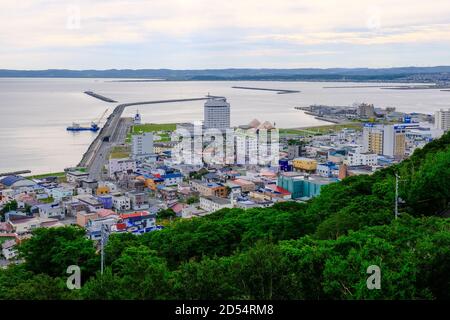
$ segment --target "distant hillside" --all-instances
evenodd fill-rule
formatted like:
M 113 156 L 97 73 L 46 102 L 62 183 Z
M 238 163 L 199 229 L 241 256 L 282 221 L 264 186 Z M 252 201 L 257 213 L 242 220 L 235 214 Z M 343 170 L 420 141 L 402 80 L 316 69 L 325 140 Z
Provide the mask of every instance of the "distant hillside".
M 300 81 L 401 81 L 405 82 L 420 81 L 430 82 L 441 81 L 450 81 L 450 66 L 437 66 L 435 67 L 410 67 L 388 68 L 373 69 L 367 68 L 330 68 L 326 69 L 312 68 L 284 69 L 215 69 L 193 70 L 151 69 L 142 69 L 134 70 L 130 69 L 90 70 L 70 70 L 60 69 L 38 70 L 14 70 L 0 69 L 0 77 L 65 78 L 108 78 L 141 79 L 182 80 L 186 81 L 219 80 L 257 80 Z

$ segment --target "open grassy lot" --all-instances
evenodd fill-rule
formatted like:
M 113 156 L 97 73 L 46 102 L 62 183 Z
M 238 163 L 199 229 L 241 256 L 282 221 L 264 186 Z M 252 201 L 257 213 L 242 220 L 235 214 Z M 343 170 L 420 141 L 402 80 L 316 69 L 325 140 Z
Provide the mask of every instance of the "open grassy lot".
M 63 177 L 65 176 L 65 172 L 56 172 L 54 173 L 49 173 L 36 175 L 28 176 L 25 178 L 34 179 L 41 179 L 43 178 L 56 176 L 57 177 Z
M 125 158 L 129 157 L 130 153 L 130 148 L 126 146 L 116 146 L 112 148 L 110 154 L 110 159 L 116 159 Z
M 131 129 L 126 138 L 126 142 L 129 143 L 131 142 L 131 135 L 141 133 L 150 132 L 154 132 L 167 131 L 164 133 L 157 134 L 162 138 L 153 142 L 157 142 L 170 141 L 170 136 L 169 132 L 177 130 L 176 129 L 176 124 L 174 123 L 160 124 L 146 123 L 148 124 L 135 125 L 131 127 Z

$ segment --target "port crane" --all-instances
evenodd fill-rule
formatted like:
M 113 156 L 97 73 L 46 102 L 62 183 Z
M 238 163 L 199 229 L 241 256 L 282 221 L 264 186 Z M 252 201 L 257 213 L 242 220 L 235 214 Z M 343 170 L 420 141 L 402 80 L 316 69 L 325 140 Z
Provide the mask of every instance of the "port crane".
M 84 127 L 79 124 L 74 122 L 72 125 L 72 126 L 67 127 L 67 130 L 70 131 L 87 131 L 87 130 L 96 132 L 97 131 L 100 129 L 99 125 L 107 113 L 109 109 L 107 108 L 103 113 L 98 119 L 96 122 L 95 119 L 92 121 L 90 127 Z

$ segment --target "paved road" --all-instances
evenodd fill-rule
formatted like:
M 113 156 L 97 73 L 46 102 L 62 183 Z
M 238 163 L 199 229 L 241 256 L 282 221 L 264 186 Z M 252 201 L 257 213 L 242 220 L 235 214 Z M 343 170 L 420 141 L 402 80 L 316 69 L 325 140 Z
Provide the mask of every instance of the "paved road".
M 97 180 L 101 179 L 105 179 L 106 177 L 103 173 L 103 169 L 105 165 L 108 161 L 108 157 L 110 153 L 111 148 L 117 145 L 123 144 L 126 138 L 128 131 L 132 124 L 132 118 L 120 118 L 118 125 L 114 133 L 111 137 L 109 142 L 102 142 L 89 168 L 90 178 Z

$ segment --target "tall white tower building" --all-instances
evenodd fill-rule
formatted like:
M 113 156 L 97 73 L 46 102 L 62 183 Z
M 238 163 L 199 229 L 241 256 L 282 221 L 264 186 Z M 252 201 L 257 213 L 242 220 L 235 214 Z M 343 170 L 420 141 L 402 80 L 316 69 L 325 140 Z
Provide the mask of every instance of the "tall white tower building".
M 147 132 L 139 134 L 133 135 L 132 136 L 132 155 L 133 159 L 138 160 L 140 160 L 152 154 L 153 154 L 153 133 L 151 132 Z
M 450 129 L 450 109 L 446 110 L 442 109 L 440 110 L 435 112 L 435 125 L 436 129 L 447 131 L 449 131 Z
M 226 98 L 211 98 L 205 103 L 204 108 L 204 126 L 206 129 L 210 128 L 225 129 L 230 128 L 230 104 L 226 102 Z

